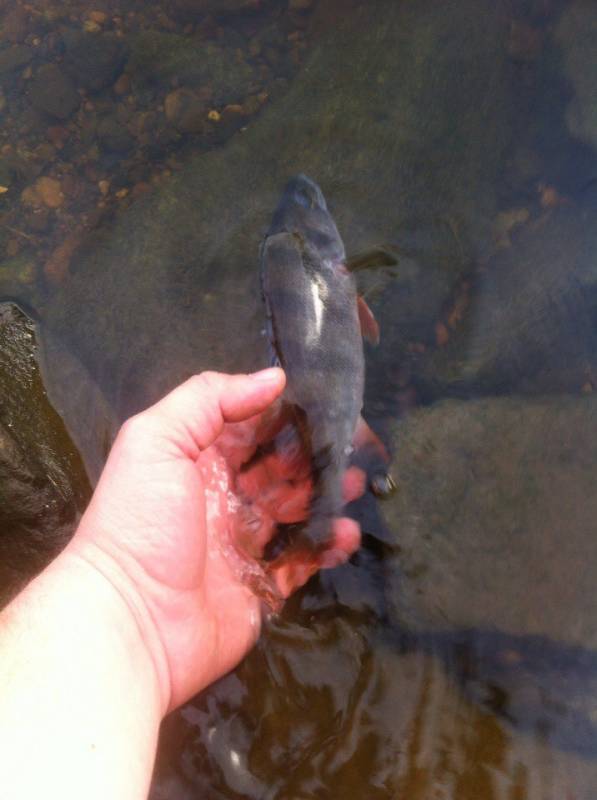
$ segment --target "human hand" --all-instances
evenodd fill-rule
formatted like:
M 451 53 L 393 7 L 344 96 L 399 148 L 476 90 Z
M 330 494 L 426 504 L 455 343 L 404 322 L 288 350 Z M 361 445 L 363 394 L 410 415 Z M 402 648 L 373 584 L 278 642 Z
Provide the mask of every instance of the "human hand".
M 276 415 L 271 413 L 272 404 L 284 389 L 283 371 L 274 368 L 251 376 L 207 373 L 191 378 L 151 408 L 127 421 L 118 435 L 98 485 L 69 550 L 92 565 L 114 585 L 132 611 L 157 670 L 166 709 L 172 709 L 235 666 L 259 637 L 262 604 L 247 584 L 266 579 L 258 563 L 241 554 L 238 544 L 258 558 L 275 530 L 276 522 L 294 522 L 307 514 L 310 481 L 303 458 L 285 463 L 272 454 L 240 473 L 259 445 L 270 439 L 276 427 Z M 359 526 L 347 518 L 336 521 L 331 547 L 315 559 L 283 562 L 270 576 L 281 596 L 287 596 L 320 567 L 341 564 L 360 544 Z M 348 501 L 363 491 L 363 482 L 355 472 L 347 474 L 346 495 Z

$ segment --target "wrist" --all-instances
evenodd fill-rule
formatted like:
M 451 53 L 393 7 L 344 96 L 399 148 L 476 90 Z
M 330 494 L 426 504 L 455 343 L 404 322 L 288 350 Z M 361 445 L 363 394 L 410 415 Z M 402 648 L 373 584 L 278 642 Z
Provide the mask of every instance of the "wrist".
M 135 563 L 127 563 L 127 555 L 112 553 L 79 530 L 55 563 L 55 568 L 81 572 L 81 578 L 94 587 L 100 615 L 111 626 L 113 635 L 119 635 L 126 641 L 126 648 L 135 672 L 139 670 L 148 675 L 157 703 L 160 720 L 170 711 L 171 690 L 168 660 L 150 611 L 135 583 L 134 574 L 140 567 Z

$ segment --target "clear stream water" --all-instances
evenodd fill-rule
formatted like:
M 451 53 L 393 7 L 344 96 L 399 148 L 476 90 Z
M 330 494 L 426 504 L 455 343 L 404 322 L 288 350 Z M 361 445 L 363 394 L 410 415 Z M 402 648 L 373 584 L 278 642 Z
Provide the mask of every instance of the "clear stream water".
M 597 339 L 597 7 L 587 0 L 421 0 L 288 0 L 175 0 L 169 4 L 45 0 L 38 4 L 3 3 L 0 33 L 0 299 L 5 300 L 0 318 L 0 498 L 5 509 L 1 532 L 3 597 L 48 559 L 71 534 L 120 422 L 192 373 L 208 367 L 230 371 L 261 366 L 267 358 L 257 274 L 259 243 L 287 177 L 305 171 L 321 185 L 350 254 L 391 247 L 397 262 L 360 273 L 359 284 L 380 324 L 381 344 L 367 348 L 365 415 L 391 449 L 398 493 L 382 505 L 369 494 L 349 508 L 364 530 L 364 545 L 347 566 L 317 576 L 268 622 L 258 646 L 234 672 L 164 721 L 151 799 L 209 798 L 469 798 L 477 800 L 589 800 L 597 790 L 597 488 Z M 48 499 L 45 507 L 21 520 L 23 491 Z

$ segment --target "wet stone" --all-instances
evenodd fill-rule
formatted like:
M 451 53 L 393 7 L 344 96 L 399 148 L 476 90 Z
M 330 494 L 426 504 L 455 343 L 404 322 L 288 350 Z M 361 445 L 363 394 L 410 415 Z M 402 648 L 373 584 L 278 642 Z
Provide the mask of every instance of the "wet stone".
M 561 397 L 540 400 L 498 399 L 464 402 L 446 401 L 415 413 L 394 428 L 392 445 L 395 455 L 392 469 L 399 491 L 380 506 L 396 549 L 387 562 L 388 598 L 395 619 L 415 630 L 445 630 L 451 628 L 495 629 L 515 635 L 546 635 L 556 640 L 595 648 L 597 644 L 594 621 L 597 610 L 594 577 L 597 566 L 597 541 L 594 534 L 597 515 L 597 397 Z
M 3 401 L 0 410 L 0 604 L 6 602 L 21 586 L 48 563 L 68 541 L 89 494 L 88 484 L 80 460 L 58 415 L 48 401 L 40 377 L 36 359 L 37 348 L 34 327 L 30 320 L 13 305 L 0 303 L 0 383 Z
M 555 38 L 562 51 L 565 72 L 571 83 L 575 94 L 570 98 L 566 115 L 566 122 L 571 133 L 597 148 L 597 96 L 594 89 L 597 84 L 597 55 L 594 45 L 597 35 L 597 7 L 589 0 L 576 0 L 567 5 L 556 28 Z
M 565 391 L 577 392 L 584 382 L 587 370 L 597 369 L 597 338 L 595 327 L 597 272 L 594 267 L 597 251 L 597 216 L 594 210 L 564 207 L 544 212 L 540 218 L 531 221 L 523 214 L 524 221 L 518 230 L 508 231 L 506 242 L 498 242 L 500 249 L 477 278 L 468 308 L 441 350 L 430 349 L 415 371 L 415 380 L 427 399 L 450 396 L 512 392 L 531 394 Z
M 64 120 L 68 119 L 79 106 L 80 98 L 71 80 L 57 64 L 46 64 L 37 71 L 29 87 L 28 97 L 35 110 L 41 111 L 57 119 Z
M 166 96 L 164 103 L 164 108 L 166 117 L 170 123 L 183 133 L 197 133 L 203 130 L 206 126 L 207 110 L 205 105 L 193 91 L 182 88 L 170 93 Z
M 6 48 L 0 51 L 0 78 L 13 72 L 27 65 L 32 60 L 34 53 L 33 49 L 25 45 L 16 45 Z
M 18 6 L 9 10 L 4 16 L 2 20 L 2 32 L 6 40 L 15 43 L 21 42 L 26 38 L 28 30 L 28 13 L 22 8 Z
M 110 152 L 125 152 L 131 149 L 135 141 L 126 127 L 114 116 L 103 117 L 98 124 L 96 132 L 98 140 L 103 150 Z
M 78 86 L 92 91 L 98 91 L 112 84 L 122 69 L 126 56 L 126 48 L 123 41 L 108 33 L 89 33 L 73 31 L 69 31 L 64 34 L 65 58 L 65 66 L 72 78 Z

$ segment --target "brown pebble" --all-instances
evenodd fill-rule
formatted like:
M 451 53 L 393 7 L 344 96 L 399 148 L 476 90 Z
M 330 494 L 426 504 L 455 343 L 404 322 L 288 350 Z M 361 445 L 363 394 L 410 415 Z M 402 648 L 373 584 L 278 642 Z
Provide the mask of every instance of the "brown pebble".
M 75 252 L 82 242 L 83 236 L 83 231 L 79 230 L 71 234 L 55 248 L 44 265 L 43 271 L 46 278 L 52 284 L 60 284 L 68 274 L 71 261 Z
M 16 238 L 11 238 L 8 242 L 5 249 L 6 255 L 9 257 L 13 257 L 17 255 L 20 250 L 21 246 L 21 242 Z
M 102 29 L 100 25 L 96 22 L 90 19 L 88 19 L 84 22 L 83 27 L 84 31 L 88 33 L 99 33 Z
M 470 302 L 469 294 L 463 293 L 457 297 L 451 310 L 448 316 L 447 323 L 450 328 L 455 328 L 458 323 L 463 319 L 466 310 Z
M 97 10 L 89 11 L 88 18 L 99 25 L 103 25 L 107 21 L 108 17 L 107 13 Z
M 244 109 L 242 105 L 238 104 L 229 104 L 224 108 L 222 113 L 231 115 L 238 114 L 242 115 L 244 113 Z
M 438 347 L 442 347 L 446 345 L 450 338 L 448 330 L 445 324 L 441 322 L 437 322 L 435 328 L 435 333 L 436 343 Z
M 560 195 L 554 187 L 541 184 L 539 187 L 540 205 L 544 208 L 554 208 L 561 204 L 561 200 Z
M 590 381 L 586 381 L 581 388 L 582 395 L 583 394 L 590 394 L 594 391 L 594 387 Z
M 116 192 L 115 195 L 118 199 L 124 199 L 129 193 L 129 189 L 125 187 Z
M 47 137 L 54 147 L 61 150 L 70 136 L 70 132 L 65 128 L 61 126 L 52 126 L 47 129 L 46 134 Z
M 411 342 L 407 344 L 407 352 L 415 354 L 422 354 L 426 352 L 426 345 L 421 342 Z
M 186 133 L 198 133 L 205 127 L 205 107 L 199 96 L 189 89 L 181 88 L 167 94 L 164 101 L 164 112 L 168 121 L 181 132 Z
M 33 186 L 27 186 L 21 193 L 21 202 L 26 206 L 39 206 L 41 202 L 40 198 Z
M 246 116 L 251 116 L 257 112 L 261 108 L 261 103 L 258 96 L 252 95 L 247 98 L 242 106 L 243 112 Z
M 55 209 L 60 207 L 64 202 L 65 197 L 62 191 L 61 183 L 56 179 L 44 176 L 35 181 L 35 191 L 43 204 L 49 208 Z
M 112 88 L 113 88 L 116 94 L 120 96 L 124 95 L 128 93 L 131 87 L 131 80 L 129 76 L 126 72 L 123 72 L 116 82 Z
M 134 186 L 131 192 L 131 196 L 135 199 L 151 191 L 151 186 L 148 182 L 140 181 Z
M 17 6 L 7 12 L 2 22 L 2 28 L 3 38 L 12 43 L 18 43 L 24 41 L 28 32 L 28 13 L 22 8 Z
M 211 109 L 208 113 L 207 117 L 211 121 L 215 122 L 219 122 L 221 118 L 221 117 L 220 113 L 216 110 L 215 109 Z
M 103 179 L 98 182 L 98 187 L 102 195 L 105 196 L 108 194 L 110 186 L 110 182 L 107 180 Z

